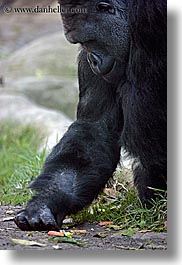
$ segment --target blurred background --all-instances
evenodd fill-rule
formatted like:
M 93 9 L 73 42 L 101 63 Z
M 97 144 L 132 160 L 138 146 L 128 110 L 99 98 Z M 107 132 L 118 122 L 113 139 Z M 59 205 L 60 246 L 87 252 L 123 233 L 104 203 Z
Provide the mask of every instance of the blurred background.
M 76 61 L 78 50 L 77 45 L 71 45 L 65 39 L 60 14 L 56 13 L 16 13 L 12 11 L 14 7 L 22 8 L 33 7 L 58 7 L 57 1 L 45 0 L 44 1 L 34 0 L 29 1 L 23 0 L 5 0 L 0 2 L 0 123 L 8 119 L 22 123 L 30 123 L 39 127 L 43 127 L 48 137 L 47 141 L 50 148 L 54 145 L 58 137 L 59 139 L 76 116 L 76 108 L 78 100 L 77 67 Z
M 61 17 L 59 13 L 32 13 L 22 12 L 16 13 L 14 8 L 22 9 L 40 7 L 58 7 L 57 1 L 46 0 L 42 1 L 38 0 L 0 0 L 0 205 L 13 204 L 21 204 L 27 201 L 31 192 L 27 190 L 27 186 L 39 173 L 45 160 L 46 155 L 60 139 L 74 120 L 76 116 L 76 109 L 78 98 L 77 63 L 78 46 L 69 44 L 65 39 L 63 32 Z

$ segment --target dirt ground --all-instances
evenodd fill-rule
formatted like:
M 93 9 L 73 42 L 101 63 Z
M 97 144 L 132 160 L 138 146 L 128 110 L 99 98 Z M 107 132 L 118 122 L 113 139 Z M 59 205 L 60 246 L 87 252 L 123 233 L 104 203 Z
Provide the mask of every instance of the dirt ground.
M 55 249 L 60 250 L 75 250 L 79 249 L 94 250 L 141 250 L 141 251 L 148 250 L 167 250 L 167 233 L 159 233 L 149 232 L 143 233 L 137 232 L 131 237 L 125 236 L 120 233 L 123 231 L 116 231 L 112 229 L 108 229 L 104 227 L 99 226 L 98 223 L 85 223 L 81 225 L 71 228 L 72 229 L 83 229 L 87 231 L 87 233 L 82 235 L 78 234 L 73 235 L 73 239 L 75 239 L 80 244 L 64 243 L 59 243 L 52 241 L 52 237 L 47 234 L 47 232 L 25 232 L 18 229 L 12 219 L 14 215 L 21 207 L 5 206 L 0 206 L 0 250 L 51 250 Z M 28 240 L 29 243 L 35 241 L 34 245 L 23 245 L 12 241 L 15 239 Z

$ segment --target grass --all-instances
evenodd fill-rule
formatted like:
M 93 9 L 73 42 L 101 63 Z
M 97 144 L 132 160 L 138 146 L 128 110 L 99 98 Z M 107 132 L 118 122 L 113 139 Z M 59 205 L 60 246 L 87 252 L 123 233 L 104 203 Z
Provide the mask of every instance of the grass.
M 157 201 L 153 202 L 153 207 L 149 210 L 141 203 L 137 195 L 137 191 L 133 188 L 130 171 L 125 171 L 117 170 L 113 178 L 99 198 L 92 203 L 92 205 L 73 216 L 74 222 L 84 222 L 89 221 L 93 222 L 98 221 L 110 221 L 124 229 L 133 229 L 133 231 L 139 230 L 166 231 L 165 221 L 167 220 L 167 203 L 166 194 L 159 192 L 159 196 Z M 23 204 L 31 197 L 31 191 L 27 189 L 28 184 L 38 175 L 45 159 L 45 152 L 39 153 L 37 151 L 43 137 L 36 129 L 29 126 L 23 127 L 9 122 L 7 123 L 0 124 L 0 183 L 1 187 L 0 192 L 0 204 L 11 204 L 15 205 L 19 204 Z
M 29 126 L 23 126 L 15 124 L 11 122 L 5 122 L 2 124 L 0 124 L 0 187 L 1 185 L 0 194 L 0 204 L 11 204 L 15 205 L 24 203 L 30 196 L 31 194 L 30 190 L 27 189 L 28 184 L 37 176 L 39 172 L 46 154 L 43 152 L 39 154 L 37 152 L 41 141 L 43 137 L 36 129 Z
M 93 204 L 76 215 L 77 216 L 72 218 L 77 221 L 81 220 L 88 221 L 86 220 L 97 221 L 112 221 L 116 225 L 120 226 L 120 228 L 124 229 L 145 230 L 158 231 L 156 232 L 166 231 L 167 209 L 167 196 L 166 192 L 157 190 L 158 198 L 156 201 L 151 201 L 152 208 L 147 210 L 147 207 L 141 203 L 136 190 L 128 179 L 128 173 L 118 170 L 114 176 L 112 186 L 110 189 L 105 189 L 99 197 Z M 111 195 L 108 194 L 108 190 L 111 190 Z M 130 174 L 129 180 L 131 176 Z

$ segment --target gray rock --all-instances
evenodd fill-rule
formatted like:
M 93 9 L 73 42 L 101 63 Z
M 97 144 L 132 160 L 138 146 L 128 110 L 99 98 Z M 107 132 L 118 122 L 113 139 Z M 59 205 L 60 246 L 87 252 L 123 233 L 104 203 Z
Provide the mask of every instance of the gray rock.
M 59 140 L 64 134 L 72 122 L 70 119 L 60 112 L 55 111 L 40 107 L 33 103 L 25 97 L 11 94 L 7 94 L 3 93 L 5 94 L 0 94 L 0 123 L 4 120 L 9 120 L 23 124 L 30 124 L 37 127 L 40 131 L 42 129 L 47 136 L 44 142 L 41 147 L 41 149 L 46 147 L 47 150 L 50 150 Z
M 50 76 L 45 77 L 26 77 L 13 82 L 13 87 L 11 83 L 6 83 L 6 87 L 0 87 L 0 92 L 4 91 L 9 92 L 27 96 L 28 98 L 32 100 L 36 103 L 49 108 L 58 110 L 64 113 L 72 119 L 74 119 L 76 115 L 76 108 L 78 101 L 78 84 L 75 80 L 71 80 Z
M 66 41 L 64 36 L 59 32 L 57 33 L 49 34 L 31 42 L 13 53 L 10 57 L 3 61 L 1 61 L 0 68 L 0 72 L 3 77 L 4 85 L 0 89 L 0 91 L 11 92 L 16 92 L 25 95 L 32 100 L 41 105 L 49 108 L 58 109 L 73 119 L 75 118 L 76 108 L 78 97 L 78 89 L 76 73 L 77 70 L 76 59 L 78 51 L 78 47 L 70 44 Z
M 3 62 L 3 74 L 6 80 L 10 80 L 14 81 L 18 78 L 29 76 L 37 77 L 48 76 L 54 76 L 65 77 L 68 79 L 76 79 L 76 74 L 77 68 L 76 63 L 76 59 L 78 51 L 78 47 L 76 44 L 75 46 L 68 43 L 62 33 L 58 32 L 58 33 L 49 34 L 33 41 L 19 49 L 15 52 Z

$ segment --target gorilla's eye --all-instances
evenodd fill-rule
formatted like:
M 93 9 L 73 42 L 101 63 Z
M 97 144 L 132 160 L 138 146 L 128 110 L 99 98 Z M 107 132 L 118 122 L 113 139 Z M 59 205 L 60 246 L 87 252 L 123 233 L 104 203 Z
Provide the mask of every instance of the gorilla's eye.
M 97 10 L 101 12 L 107 12 L 111 14 L 115 14 L 115 9 L 113 5 L 109 3 L 105 2 L 100 2 L 98 3 L 97 4 Z

